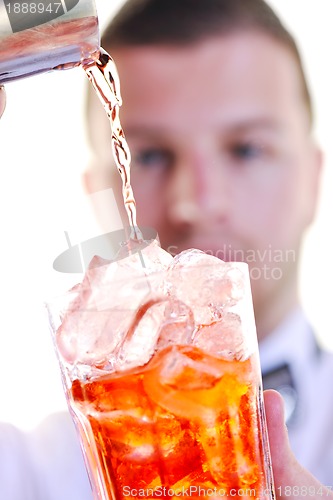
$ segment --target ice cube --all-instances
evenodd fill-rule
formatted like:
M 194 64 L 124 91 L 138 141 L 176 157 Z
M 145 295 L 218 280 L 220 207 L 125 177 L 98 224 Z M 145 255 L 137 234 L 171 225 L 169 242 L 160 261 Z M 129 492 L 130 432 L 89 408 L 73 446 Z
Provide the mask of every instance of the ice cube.
M 173 487 L 176 484 L 192 471 L 202 471 L 201 448 L 192 429 L 188 426 L 184 425 L 183 421 L 175 416 L 154 405 L 155 410 L 154 419 L 154 429 L 158 446 L 158 450 L 159 458 L 163 460 L 163 470 L 162 482 L 160 476 L 157 476 L 152 483 L 147 486 L 147 488 L 155 488 L 163 484 L 167 484 Z M 174 490 L 184 487 L 184 482 Z
M 156 355 L 151 365 L 151 369 L 146 371 L 143 380 L 144 388 L 149 397 L 158 405 L 178 417 L 190 419 L 194 421 L 215 421 L 216 416 L 226 404 L 225 397 L 226 392 L 223 386 L 224 377 L 235 378 L 235 367 L 232 362 L 223 360 L 204 353 L 194 346 L 171 346 Z
M 80 362 L 96 366 L 101 366 L 110 361 L 110 356 L 117 347 L 128 327 L 130 319 L 128 316 L 128 311 L 114 309 L 111 314 L 109 311 L 86 310 L 78 309 L 67 313 L 62 323 L 57 332 L 56 342 L 59 350 L 63 358 L 67 361 L 73 364 Z
M 70 306 L 64 315 L 62 324 L 57 332 L 57 345 L 62 356 L 71 363 L 83 363 L 94 365 L 114 364 L 114 355 L 130 326 L 136 311 L 143 304 L 153 288 L 157 295 L 162 276 L 157 272 L 166 269 L 172 260 L 172 256 L 160 248 L 155 240 L 148 245 L 137 242 L 131 245 L 130 252 L 123 247 L 121 258 L 115 261 L 108 261 L 97 256 L 93 257 L 82 283 L 76 287 L 76 295 Z M 148 282 L 147 275 L 151 275 Z
M 128 286 L 119 287 L 120 282 L 126 283 L 128 281 L 134 284 L 136 279 L 154 273 L 165 270 L 173 260 L 171 255 L 160 247 L 155 239 L 147 246 L 146 242 L 135 241 L 131 241 L 120 250 L 114 261 L 108 261 L 97 256 L 93 258 L 86 273 L 81 287 L 86 287 L 96 291 L 97 303 L 105 304 L 106 299 L 110 305 L 114 303 L 115 296 L 107 296 L 102 291 L 102 287 L 106 285 L 109 286 L 113 283 L 118 283 L 118 290 L 124 289 L 129 290 Z
M 172 262 L 169 268 L 176 269 L 181 269 L 188 266 L 197 266 L 212 265 L 217 264 L 223 262 L 219 258 L 210 255 L 200 250 L 194 248 L 183 251 L 174 257 Z
M 176 388 L 181 391 L 187 391 L 208 389 L 213 387 L 221 378 L 224 373 L 224 365 L 220 361 L 214 362 L 209 355 L 207 356 L 195 348 L 191 347 L 179 347 L 174 346 L 170 352 L 165 356 L 160 374 L 160 380 L 163 385 Z
M 119 371 L 145 365 L 152 357 L 156 350 L 160 350 L 171 344 L 177 344 L 184 345 L 190 343 L 194 330 L 194 326 L 193 313 L 187 306 L 176 301 L 169 301 L 163 296 L 159 298 L 153 297 L 138 309 L 132 322 L 116 355 L 115 368 Z
M 193 340 L 194 345 L 213 355 L 229 360 L 244 360 L 248 358 L 249 354 L 247 348 L 247 344 L 244 340 L 244 335 L 242 329 L 242 324 L 240 316 L 234 313 L 227 312 L 217 321 L 209 325 L 202 325 L 197 331 Z
M 126 267 L 134 265 L 136 270 L 141 266 L 147 270 L 147 272 L 157 272 L 165 269 L 170 265 L 173 260 L 172 255 L 161 248 L 157 240 L 152 240 L 148 246 L 146 241 L 131 240 L 121 248 L 117 256 L 117 260 L 121 268 L 124 263 Z
M 161 326 L 156 347 L 158 351 L 170 345 L 186 345 L 192 343 L 192 339 L 195 332 L 194 314 L 192 310 L 185 304 L 177 300 L 170 300 L 166 305 L 164 321 Z
M 221 318 L 226 308 L 234 305 L 243 296 L 242 279 L 242 274 L 234 263 L 226 263 L 215 257 L 206 254 L 199 250 L 191 249 L 183 252 L 176 256 L 168 268 L 166 288 L 170 296 L 174 297 L 183 302 L 194 311 L 196 326 L 205 325 L 209 325 Z
M 119 347 L 117 354 L 115 367 L 117 371 L 125 370 L 139 366 L 145 365 L 150 359 L 154 353 L 161 325 L 163 322 L 166 305 L 164 301 L 155 298 L 150 300 L 138 309 L 122 343 Z
M 144 418 L 137 418 L 133 417 L 126 412 L 110 412 L 105 419 L 100 418 L 99 425 L 105 427 L 106 433 L 108 437 L 107 441 L 111 448 L 112 456 L 122 461 L 133 463 L 146 464 L 157 459 L 156 454 L 156 443 L 154 437 L 152 424 Z M 126 428 L 126 433 L 123 432 Z

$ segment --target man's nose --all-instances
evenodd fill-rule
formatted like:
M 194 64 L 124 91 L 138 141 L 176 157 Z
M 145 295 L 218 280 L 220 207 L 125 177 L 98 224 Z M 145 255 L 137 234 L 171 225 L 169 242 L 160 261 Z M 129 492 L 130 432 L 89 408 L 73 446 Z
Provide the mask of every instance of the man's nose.
M 228 198 L 228 180 L 219 167 L 218 162 L 210 155 L 201 155 L 203 154 L 189 157 L 175 168 L 173 175 L 168 188 L 168 215 L 171 223 L 181 226 L 189 226 L 201 223 L 208 219 L 222 220 L 226 217 L 229 203 Z

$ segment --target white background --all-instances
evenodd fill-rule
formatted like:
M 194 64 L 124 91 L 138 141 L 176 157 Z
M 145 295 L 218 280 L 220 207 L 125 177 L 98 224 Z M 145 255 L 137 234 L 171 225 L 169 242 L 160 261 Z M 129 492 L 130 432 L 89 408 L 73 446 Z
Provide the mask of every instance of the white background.
M 66 408 L 57 363 L 53 349 L 43 302 L 67 286 L 66 277 L 52 270 L 53 259 L 66 249 L 65 229 L 73 242 L 97 235 L 99 231 L 83 198 L 80 182 L 81 173 L 89 161 L 89 152 L 86 145 L 82 105 L 85 76 L 80 68 L 70 71 L 53 73 L 12 83 L 7 86 L 7 109 L 0 123 L 0 193 L 1 227 L 0 262 L 1 311 L 0 322 L 0 388 L 1 392 L 0 421 L 9 421 L 24 429 L 31 429 L 49 413 Z M 333 349 L 333 308 L 331 304 L 333 276 L 332 259 L 331 217 L 333 206 L 333 177 L 332 173 L 333 143 L 330 139 L 331 130 L 333 75 L 331 67 L 333 40 L 333 0 L 269 0 L 296 37 L 300 46 L 314 99 L 316 114 L 315 133 L 325 153 L 325 170 L 321 202 L 316 224 L 306 238 L 302 266 L 301 289 L 302 297 L 310 317 L 316 326 L 321 343 Z M 96 0 L 101 27 L 123 0 Z

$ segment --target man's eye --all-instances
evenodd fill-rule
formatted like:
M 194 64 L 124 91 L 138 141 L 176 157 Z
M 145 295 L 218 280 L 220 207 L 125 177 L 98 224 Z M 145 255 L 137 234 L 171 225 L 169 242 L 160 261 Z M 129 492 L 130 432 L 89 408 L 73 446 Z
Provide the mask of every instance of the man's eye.
M 238 159 L 243 160 L 249 160 L 258 158 L 262 155 L 263 151 L 262 147 L 256 144 L 246 143 L 238 143 L 240 144 L 236 144 L 231 147 L 231 152 L 232 156 Z
M 160 149 L 147 149 L 139 152 L 133 155 L 133 163 L 137 166 L 142 168 L 165 169 L 170 168 L 173 161 L 173 157 L 172 153 L 166 150 Z

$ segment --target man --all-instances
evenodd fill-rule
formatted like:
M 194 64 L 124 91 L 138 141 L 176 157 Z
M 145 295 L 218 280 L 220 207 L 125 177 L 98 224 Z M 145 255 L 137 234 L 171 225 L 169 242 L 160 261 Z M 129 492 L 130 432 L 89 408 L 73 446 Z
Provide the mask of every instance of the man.
M 33 435 L 26 439 L 18 432 L 10 426 L 0 428 L 1 435 L 0 444 L 0 497 L 9 500 L 57 500 L 75 499 L 82 500 L 91 498 L 79 455 L 76 455 L 76 443 L 69 424 L 69 420 L 64 417 L 56 416 L 47 422 Z M 265 394 L 265 399 L 274 471 L 278 498 L 298 497 L 301 492 L 308 492 L 308 496 L 319 499 L 323 496 L 333 497 L 328 490 L 323 489 L 318 482 L 297 463 L 289 448 L 287 436 L 283 420 L 283 407 L 281 399 L 275 392 L 270 391 Z M 191 227 L 188 215 L 191 215 L 191 199 L 184 198 L 187 204 L 185 222 L 179 230 L 179 239 L 183 238 L 182 242 L 171 236 L 168 244 L 168 229 L 163 231 L 163 224 L 156 221 L 165 245 L 179 245 L 179 249 L 189 243 L 198 243 L 200 247 L 200 241 L 190 241 Z M 200 173 L 200 183 L 193 185 L 193 193 L 200 195 L 200 200 L 208 204 L 214 217 L 213 207 L 202 188 L 211 185 L 204 176 L 199 155 L 191 165 Z M 162 151 L 156 151 L 163 171 L 166 166 L 164 158 L 169 158 L 169 153 L 163 146 Z M 110 161 L 107 143 L 102 142 L 98 151 L 106 161 Z M 176 204 L 184 202 L 176 197 L 174 205 L 174 216 L 179 217 L 178 212 L 183 213 Z M 140 158 L 132 140 L 133 150 L 137 157 L 137 166 Z M 165 185 L 166 191 L 178 195 L 170 186 Z M 181 58 L 183 64 L 191 53 L 191 49 L 189 53 L 185 51 L 185 58 Z M 99 183 L 94 173 L 89 182 Z M 213 167 L 216 160 L 212 158 L 207 164 Z M 177 145 L 177 139 L 183 137 L 177 133 L 173 138 Z M 194 105 L 199 109 L 202 101 L 195 101 Z M 205 57 L 199 61 L 205 63 L 207 51 L 203 50 Z M 173 79 L 172 84 L 177 84 L 177 92 L 180 82 Z M 166 3 L 154 0 L 153 3 L 161 5 Z M 104 134 L 102 129 L 95 130 L 100 135 Z M 163 66 L 167 61 L 163 56 L 161 62 Z M 185 164 L 187 158 L 184 154 L 181 158 Z M 153 154 L 153 164 L 156 150 L 155 144 Z M 205 137 L 202 146 L 210 139 Z M 181 132 L 192 131 L 186 127 Z M 190 139 L 188 135 L 186 144 L 190 145 Z M 0 102 L 4 95 L 0 91 Z M 185 180 L 183 190 L 188 187 Z M 183 96 L 186 101 L 187 96 L 186 91 Z M 148 157 L 149 168 L 152 162 Z M 123 62 L 127 61 L 125 52 Z M 155 180 L 156 173 L 151 172 Z M 201 76 L 192 74 L 193 78 Z M 193 96 L 188 97 L 197 97 L 195 91 Z M 183 0 L 177 0 L 180 5 Z M 200 46 L 199 50 L 207 48 Z M 210 250 L 213 250 L 213 240 Z M 146 181 L 151 180 L 147 175 Z M 151 186 L 147 182 L 147 189 Z M 140 213 L 143 220 L 144 213 Z M 142 118 L 140 113 L 140 124 Z M 163 94 L 167 99 L 167 94 Z M 215 231 L 211 236 L 215 236 Z
M 327 485 L 333 484 L 333 396 L 324 388 L 333 375 L 333 356 L 320 349 L 299 303 L 298 290 L 298 269 L 302 237 L 314 217 L 318 195 L 322 155 L 311 134 L 312 116 L 311 100 L 295 42 L 268 6 L 260 0 L 129 0 L 107 28 L 102 43 L 116 61 L 121 83 L 123 103 L 120 116 L 132 154 L 132 183 L 137 204 L 139 225 L 157 228 L 162 247 L 174 254 L 193 246 L 226 260 L 245 260 L 249 263 L 265 387 L 277 388 L 284 395 L 291 445 L 298 459 Z M 110 153 L 109 125 L 101 107 L 91 93 L 88 104 L 88 116 L 95 161 L 86 177 L 87 190 L 92 191 L 112 186 L 118 196 L 118 207 L 122 207 L 118 177 Z

